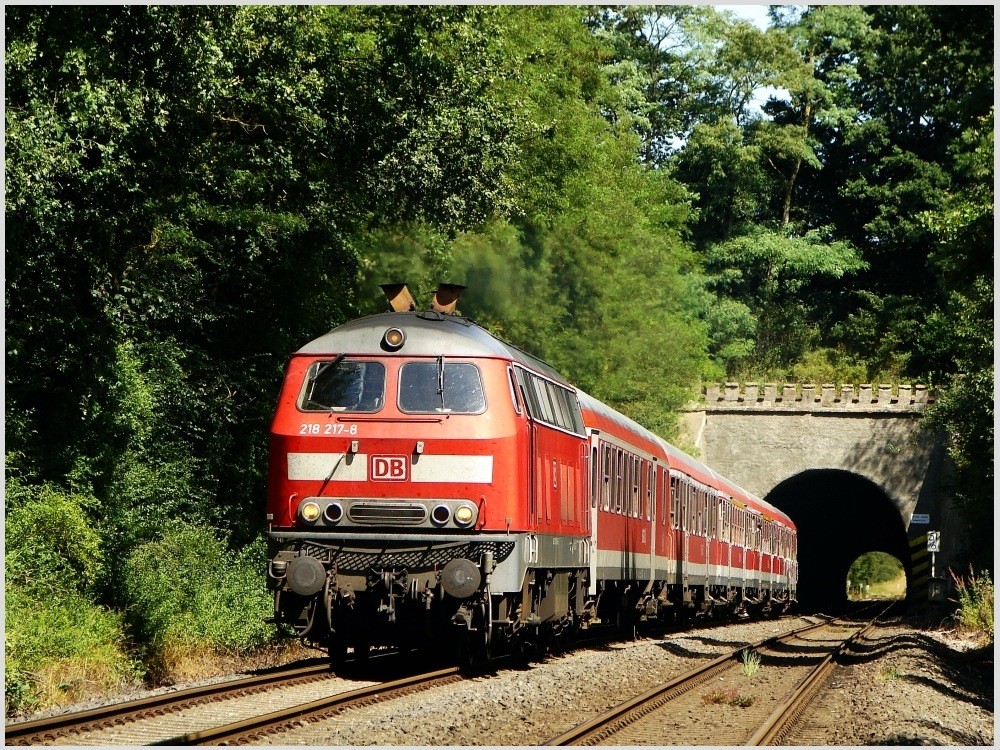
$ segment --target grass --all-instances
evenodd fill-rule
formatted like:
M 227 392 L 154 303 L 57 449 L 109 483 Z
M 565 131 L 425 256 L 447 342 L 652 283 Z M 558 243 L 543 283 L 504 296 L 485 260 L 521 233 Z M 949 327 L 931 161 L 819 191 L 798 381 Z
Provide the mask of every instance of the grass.
M 742 670 L 744 675 L 751 677 L 759 671 L 761 663 L 761 658 L 760 654 L 750 649 L 745 649 L 741 652 Z
M 901 676 L 896 665 L 880 666 L 877 673 L 878 680 L 889 681 L 897 679 Z
M 983 571 L 977 575 L 970 566 L 968 575 L 964 577 L 959 576 L 949 569 L 949 573 L 955 586 L 956 598 L 951 600 L 958 605 L 954 617 L 959 629 L 993 642 L 994 636 L 994 608 L 995 604 L 993 583 L 988 571 Z
M 848 599 L 853 601 L 868 600 L 900 600 L 905 599 L 906 593 L 906 580 L 905 573 L 900 573 L 900 575 L 889 581 L 871 584 L 866 592 L 860 593 L 853 591 L 849 593 Z
M 722 705 L 729 705 L 744 708 L 751 707 L 756 700 L 753 696 L 742 694 L 738 691 L 733 689 L 725 690 L 721 689 L 717 689 L 703 696 L 703 702 L 707 704 Z

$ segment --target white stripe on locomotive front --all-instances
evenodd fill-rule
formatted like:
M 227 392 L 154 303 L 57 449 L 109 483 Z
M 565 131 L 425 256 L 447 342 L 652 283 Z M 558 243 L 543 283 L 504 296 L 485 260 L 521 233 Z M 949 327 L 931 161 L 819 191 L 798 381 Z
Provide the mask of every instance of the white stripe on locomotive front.
M 493 456 L 473 455 L 419 455 L 411 459 L 407 481 L 418 483 L 456 483 L 489 484 L 493 482 Z M 327 452 L 323 453 L 288 453 L 288 479 L 294 481 L 332 481 L 363 482 L 368 481 L 369 454 Z
M 487 455 L 428 455 L 424 454 L 413 458 L 411 465 L 411 481 L 427 483 L 433 482 L 489 484 L 493 483 L 493 456 Z

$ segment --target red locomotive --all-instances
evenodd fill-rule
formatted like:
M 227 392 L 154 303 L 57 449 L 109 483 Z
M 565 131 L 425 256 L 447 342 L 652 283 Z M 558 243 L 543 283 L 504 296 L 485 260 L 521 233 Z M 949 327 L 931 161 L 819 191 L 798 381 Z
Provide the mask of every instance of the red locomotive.
M 782 610 L 794 599 L 797 579 L 795 526 L 788 517 L 611 408 L 576 389 L 548 365 L 454 313 L 461 287 L 441 285 L 431 311 L 416 311 L 405 285 L 386 285 L 393 311 L 352 321 L 305 345 L 290 360 L 271 429 L 267 519 L 272 547 L 269 574 L 275 597 L 275 616 L 308 643 L 324 647 L 337 659 L 350 647 L 363 656 L 372 645 L 438 648 L 459 644 L 471 658 L 483 658 L 493 650 L 529 650 L 602 622 L 630 630 L 639 620 L 682 619 L 690 615 Z

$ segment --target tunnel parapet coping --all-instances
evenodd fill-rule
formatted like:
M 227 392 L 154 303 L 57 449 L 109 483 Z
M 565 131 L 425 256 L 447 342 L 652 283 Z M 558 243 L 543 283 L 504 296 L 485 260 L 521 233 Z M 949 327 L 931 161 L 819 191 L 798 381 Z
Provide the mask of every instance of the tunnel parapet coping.
M 918 414 L 935 402 L 935 395 L 926 385 L 844 384 L 838 388 L 833 384 L 789 383 L 782 384 L 749 382 L 744 384 L 730 382 L 722 384 L 714 384 L 703 387 L 699 401 L 688 406 L 687 411 L 768 411 L 798 413 L 842 413 L 869 414 L 873 413 Z

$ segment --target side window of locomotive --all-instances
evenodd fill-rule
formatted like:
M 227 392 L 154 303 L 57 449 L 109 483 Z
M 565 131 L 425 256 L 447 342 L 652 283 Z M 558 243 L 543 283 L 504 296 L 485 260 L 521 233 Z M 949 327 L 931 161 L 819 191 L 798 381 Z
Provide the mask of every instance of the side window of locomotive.
M 517 379 L 527 400 L 529 415 L 536 420 L 582 436 L 586 434 L 578 400 L 571 390 L 531 373 L 515 368 Z
M 513 369 L 508 368 L 508 374 L 511 399 L 516 414 L 521 415 L 522 411 L 520 400 L 517 395 L 518 389 Z
M 400 410 L 409 413 L 433 413 L 476 414 L 485 411 L 486 405 L 481 376 L 476 365 L 465 363 L 426 362 L 410 362 L 403 365 L 400 371 L 399 398 Z
M 314 362 L 308 370 L 299 404 L 303 411 L 332 411 L 375 412 L 384 404 L 385 368 L 382 363 L 370 361 L 331 360 Z

